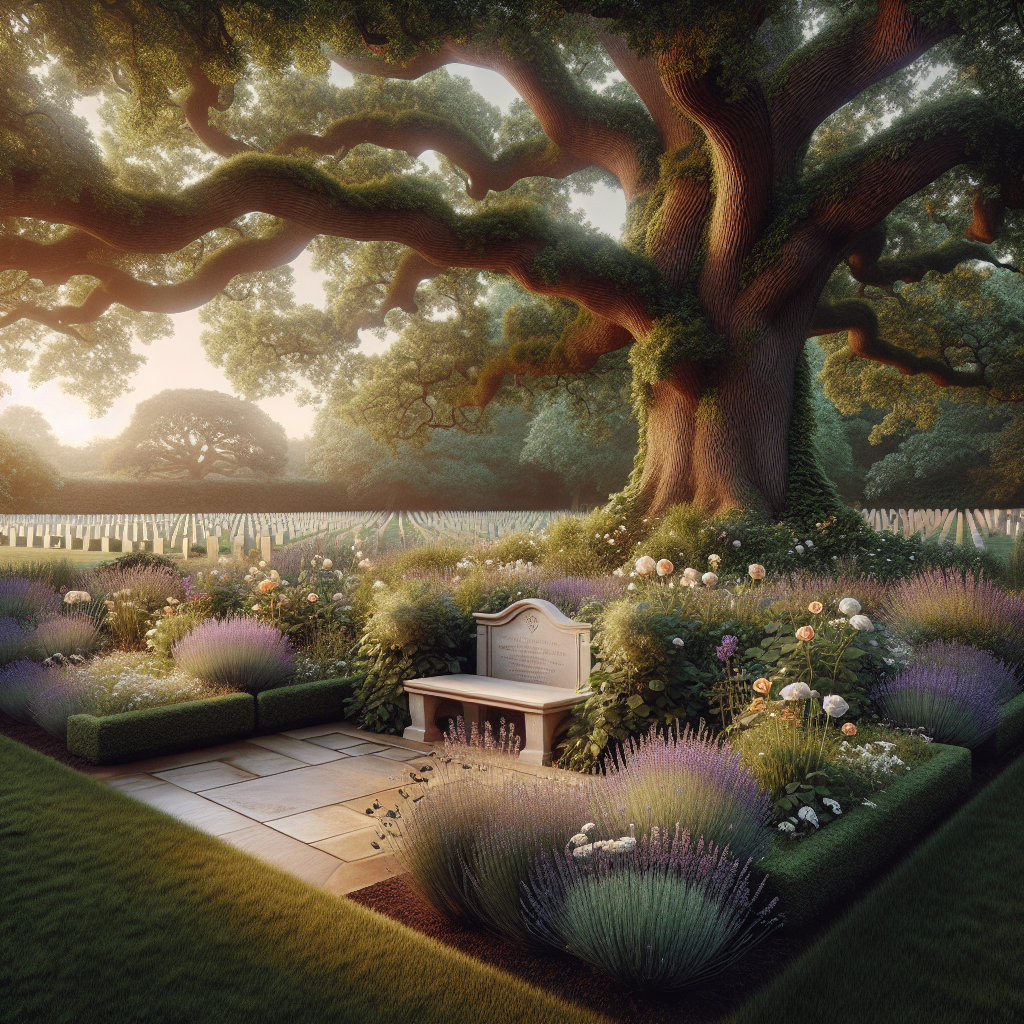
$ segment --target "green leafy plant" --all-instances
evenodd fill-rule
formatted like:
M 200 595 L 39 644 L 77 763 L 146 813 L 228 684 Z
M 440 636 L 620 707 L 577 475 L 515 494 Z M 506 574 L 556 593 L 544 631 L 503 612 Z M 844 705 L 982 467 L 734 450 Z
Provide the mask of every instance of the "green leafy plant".
M 474 620 L 459 613 L 451 596 L 434 583 L 427 581 L 411 581 L 392 590 L 381 584 L 374 600 L 373 609 L 357 647 L 360 663 L 355 670 L 363 677 L 346 706 L 346 715 L 361 727 L 376 732 L 399 734 L 411 721 L 403 685 L 405 680 L 435 675 L 461 672 L 470 659 Z

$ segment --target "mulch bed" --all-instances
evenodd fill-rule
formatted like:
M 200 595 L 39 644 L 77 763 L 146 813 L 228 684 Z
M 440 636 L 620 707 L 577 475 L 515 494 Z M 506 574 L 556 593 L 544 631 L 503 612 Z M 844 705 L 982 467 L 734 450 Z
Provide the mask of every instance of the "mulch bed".
M 421 933 L 562 998 L 626 1024 L 715 1024 L 730 1014 L 794 960 L 855 902 L 855 898 L 837 904 L 830 918 L 813 927 L 777 930 L 730 970 L 705 988 L 669 995 L 631 993 L 596 970 L 568 955 L 529 952 L 498 936 L 454 922 L 437 911 L 415 887 L 408 875 L 399 875 L 349 894 L 348 898 Z M 90 767 L 86 761 L 68 753 L 63 744 L 37 726 L 21 724 L 0 712 L 0 733 L 78 770 Z M 964 802 L 971 799 L 1023 751 L 1020 746 L 1003 759 L 975 760 L 972 771 L 972 784 Z M 943 822 L 939 822 L 918 840 L 922 843 Z M 881 880 L 885 872 L 865 885 L 865 890 Z

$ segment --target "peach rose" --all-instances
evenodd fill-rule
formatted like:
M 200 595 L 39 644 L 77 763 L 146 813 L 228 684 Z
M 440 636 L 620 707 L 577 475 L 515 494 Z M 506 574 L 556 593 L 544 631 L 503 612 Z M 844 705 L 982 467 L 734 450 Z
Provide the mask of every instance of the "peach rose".
M 757 564 L 756 563 L 748 566 L 748 575 L 754 580 L 760 580 L 765 578 L 766 571 L 763 565 Z
M 795 637 L 801 641 L 808 642 L 814 638 L 815 632 L 811 626 L 805 625 L 796 630 Z
M 808 606 L 808 610 L 813 614 L 819 614 L 823 611 L 823 607 L 822 603 L 817 601 L 812 601 Z
M 841 729 L 842 733 L 848 736 L 854 736 L 857 732 L 857 728 L 852 722 L 846 722 Z
M 674 564 L 668 559 L 660 559 L 656 565 L 656 571 L 659 576 L 663 576 L 671 574 L 674 570 Z
M 757 692 L 766 696 L 770 693 L 771 685 L 770 681 L 766 677 L 761 677 L 754 682 L 753 689 Z
M 642 576 L 646 576 L 656 569 L 656 563 L 649 555 L 643 555 L 635 563 L 635 571 Z

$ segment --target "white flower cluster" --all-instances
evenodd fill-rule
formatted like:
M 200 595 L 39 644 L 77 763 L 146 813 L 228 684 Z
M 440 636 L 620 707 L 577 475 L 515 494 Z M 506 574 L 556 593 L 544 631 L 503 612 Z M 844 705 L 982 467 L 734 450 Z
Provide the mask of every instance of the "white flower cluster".
M 614 854 L 632 851 L 636 845 L 636 839 L 631 836 L 623 836 L 616 840 L 604 840 L 590 841 L 589 832 L 595 827 L 595 823 L 590 822 L 582 826 L 580 832 L 571 837 L 569 844 L 574 847 L 572 853 L 574 858 L 578 860 L 586 860 L 592 857 L 597 850 L 609 854 Z
M 896 774 L 899 769 L 909 770 L 905 762 L 889 752 L 896 744 L 887 741 L 877 740 L 860 745 L 851 746 L 848 741 L 843 741 L 840 746 L 840 757 L 849 762 L 867 769 L 873 774 Z

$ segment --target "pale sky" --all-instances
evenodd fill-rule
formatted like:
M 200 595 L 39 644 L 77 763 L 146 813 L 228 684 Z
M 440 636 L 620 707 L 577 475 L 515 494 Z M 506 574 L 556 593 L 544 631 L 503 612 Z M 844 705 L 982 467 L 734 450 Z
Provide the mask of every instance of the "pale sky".
M 136 403 L 168 388 L 198 388 L 234 393 L 222 371 L 208 362 L 199 338 L 202 327 L 196 310 L 172 316 L 176 334 L 147 346 L 136 343 L 132 348 L 148 360 L 131 379 L 132 390 L 119 399 L 104 417 L 92 419 L 85 402 L 62 391 L 57 380 L 33 389 L 28 386 L 28 373 L 3 372 L 3 379 L 12 387 L 12 394 L 0 401 L 0 410 L 15 403 L 34 407 L 47 417 L 59 439 L 66 444 L 81 445 L 96 436 L 114 436 L 126 426 Z M 590 196 L 579 196 L 576 203 L 593 226 L 618 238 L 626 212 L 623 192 L 598 184 Z M 299 407 L 290 395 L 258 401 L 259 407 L 284 426 L 288 437 L 302 437 L 310 432 L 316 409 L 310 406 Z M 466 76 L 488 101 L 505 110 L 517 94 L 495 71 L 453 64 L 449 71 Z M 304 251 L 294 264 L 296 301 L 324 307 L 321 277 L 310 270 L 310 253 Z M 334 65 L 331 79 L 340 86 L 351 84 L 351 75 Z M 380 351 L 384 344 L 371 337 L 363 344 L 363 351 Z M 79 112 L 88 117 L 96 101 L 81 103 Z M 433 154 L 424 154 L 429 162 Z

